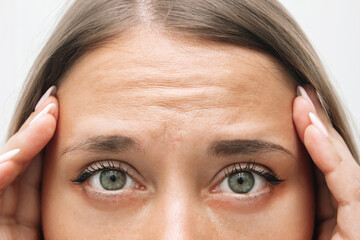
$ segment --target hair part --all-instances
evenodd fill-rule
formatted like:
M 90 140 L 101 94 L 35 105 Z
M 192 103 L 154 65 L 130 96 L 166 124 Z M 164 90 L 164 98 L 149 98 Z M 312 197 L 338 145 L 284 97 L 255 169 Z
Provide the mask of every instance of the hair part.
M 344 139 L 357 162 L 359 162 L 359 155 L 346 112 L 329 79 L 325 72 L 321 62 L 304 33 L 283 6 L 275 0 L 232 0 L 222 1 L 204 0 L 200 1 L 186 0 L 98 0 L 94 1 L 84 0 L 76 0 L 62 18 L 54 32 L 34 63 L 22 91 L 9 131 L 9 138 L 17 131 L 29 116 L 43 93 L 52 85 L 57 85 L 78 59 L 86 53 L 117 37 L 130 33 L 132 29 L 141 26 L 149 28 L 160 29 L 169 34 L 179 34 L 188 38 L 235 44 L 239 46 L 267 53 L 275 58 L 284 65 L 291 77 L 300 85 L 310 85 L 316 90 L 320 101 L 334 127 Z

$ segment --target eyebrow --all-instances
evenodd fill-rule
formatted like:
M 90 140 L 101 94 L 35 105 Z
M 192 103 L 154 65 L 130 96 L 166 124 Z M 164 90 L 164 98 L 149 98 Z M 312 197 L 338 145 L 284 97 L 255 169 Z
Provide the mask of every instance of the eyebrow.
M 62 153 L 62 156 L 70 152 L 75 151 L 81 151 L 102 152 L 124 152 L 132 149 L 139 148 L 139 146 L 136 140 L 129 137 L 118 135 L 112 135 L 108 136 L 104 135 L 99 135 L 101 136 L 96 136 L 84 139 L 65 149 Z
M 251 154 L 269 152 L 278 151 L 276 152 L 281 152 L 295 158 L 295 156 L 288 150 L 282 146 L 271 142 L 257 139 L 253 140 L 243 139 L 237 139 L 233 140 L 225 140 L 217 141 L 211 144 L 208 150 L 209 153 L 217 155 L 228 155 L 247 154 Z
M 245 139 L 237 139 L 233 140 L 222 140 L 213 142 L 208 149 L 209 154 L 222 155 L 254 154 L 257 153 L 271 152 L 276 151 L 281 152 L 295 158 L 295 156 L 288 150 L 282 146 L 271 142 L 257 139 L 253 140 Z M 105 152 L 124 152 L 129 150 L 140 149 L 140 146 L 135 139 L 126 136 L 116 135 L 101 135 L 88 138 L 81 140 L 73 145 L 66 148 L 62 153 L 62 156 L 70 152 L 75 151 Z

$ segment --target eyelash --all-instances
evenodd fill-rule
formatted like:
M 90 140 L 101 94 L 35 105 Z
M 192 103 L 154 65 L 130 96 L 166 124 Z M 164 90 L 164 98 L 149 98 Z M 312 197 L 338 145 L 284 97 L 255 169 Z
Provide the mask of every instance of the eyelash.
M 71 180 L 74 184 L 80 185 L 84 183 L 88 178 L 100 171 L 107 170 L 114 170 L 121 171 L 128 175 L 133 179 L 136 179 L 136 173 L 126 164 L 120 161 L 116 160 L 112 160 L 100 160 L 92 163 L 88 165 L 82 170 L 78 176 Z M 231 165 L 224 168 L 220 173 L 221 177 L 219 182 L 220 182 L 232 174 L 238 172 L 247 171 L 252 172 L 266 179 L 271 185 L 276 186 L 285 180 L 280 179 L 277 175 L 267 168 L 261 165 L 255 163 L 251 161 L 246 162 L 248 163 L 235 163 Z
M 244 163 L 236 163 L 229 166 L 222 170 L 221 169 L 222 174 L 221 181 L 225 178 L 229 176 L 234 173 L 245 171 L 247 171 L 255 173 L 264 178 L 271 184 L 275 187 L 285 180 L 280 179 L 278 175 L 277 175 L 267 168 L 261 165 L 255 163 L 251 161 L 248 161 L 244 167 Z
M 92 163 L 88 165 L 82 170 L 78 176 L 71 180 L 73 182 L 78 185 L 82 184 L 90 177 L 98 172 L 105 170 L 115 170 L 124 172 L 125 174 L 130 176 L 131 178 L 136 179 L 135 175 L 136 175 L 131 168 L 124 163 L 120 161 L 116 160 L 112 160 L 108 159 L 110 160 L 100 160 Z

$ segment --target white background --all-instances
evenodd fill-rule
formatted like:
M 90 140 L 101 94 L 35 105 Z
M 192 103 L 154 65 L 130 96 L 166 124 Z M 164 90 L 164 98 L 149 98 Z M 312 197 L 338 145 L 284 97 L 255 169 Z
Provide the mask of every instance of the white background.
M 295 18 L 308 36 L 323 61 L 328 73 L 353 116 L 358 126 L 360 126 L 360 113 L 359 109 L 360 99 L 360 79 L 359 75 L 360 63 L 359 59 L 360 53 L 360 0 L 280 0 Z M 0 27 L 1 31 L 0 42 L 0 142 L 5 138 L 9 122 L 14 110 L 15 104 L 22 84 L 33 62 L 61 15 L 70 4 L 72 0 L 0 0 Z

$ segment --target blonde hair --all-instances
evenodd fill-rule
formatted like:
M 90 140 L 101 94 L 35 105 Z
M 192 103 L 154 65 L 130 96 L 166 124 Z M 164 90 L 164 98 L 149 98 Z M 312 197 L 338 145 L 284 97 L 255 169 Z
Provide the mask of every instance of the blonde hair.
M 169 33 L 180 34 L 187 37 L 220 42 L 229 43 L 270 54 L 281 62 L 299 85 L 309 84 L 317 91 L 319 99 L 323 106 L 334 127 L 344 139 L 355 159 L 359 162 L 359 157 L 356 145 L 348 119 L 342 104 L 327 76 L 320 60 L 303 32 L 297 24 L 281 4 L 274 0 L 228 0 L 224 1 L 208 0 L 196 1 L 190 0 L 76 0 L 63 17 L 49 40 L 35 62 L 29 74 L 17 106 L 9 132 L 9 136 L 13 135 L 21 126 L 33 110 L 40 97 L 50 86 L 58 84 L 61 79 L 72 66 L 82 55 L 109 40 L 145 23 L 160 27 Z

